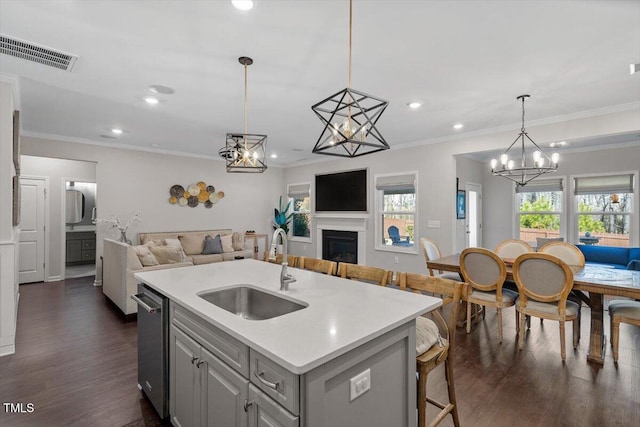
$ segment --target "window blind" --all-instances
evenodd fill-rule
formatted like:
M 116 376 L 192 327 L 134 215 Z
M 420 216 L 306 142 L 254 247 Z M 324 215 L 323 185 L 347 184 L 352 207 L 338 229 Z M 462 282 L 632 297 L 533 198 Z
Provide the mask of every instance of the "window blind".
M 305 184 L 288 185 L 288 197 L 293 198 L 304 198 L 310 196 L 310 184 L 307 183 Z
M 625 174 L 621 175 L 598 176 L 584 177 L 575 177 L 575 195 L 590 194 L 613 193 L 633 193 L 633 174 Z
M 378 177 L 376 180 L 376 190 L 383 190 L 386 194 L 403 193 L 415 192 L 415 181 L 416 179 L 415 174 L 408 174 L 404 175 L 399 175 Z
M 516 193 L 538 192 L 542 192 L 563 191 L 563 184 L 562 179 L 544 179 L 542 180 L 536 180 L 528 182 L 525 186 L 516 185 Z

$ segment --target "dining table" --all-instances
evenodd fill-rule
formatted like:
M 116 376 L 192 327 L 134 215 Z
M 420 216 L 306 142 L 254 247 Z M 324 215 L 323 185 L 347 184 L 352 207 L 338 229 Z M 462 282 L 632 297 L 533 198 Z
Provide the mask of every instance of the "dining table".
M 589 351 L 587 355 L 587 360 L 595 363 L 604 364 L 604 360 L 606 345 L 606 337 L 604 331 L 604 295 L 624 297 L 635 299 L 640 299 L 640 271 L 621 269 L 587 263 L 584 267 L 570 267 L 573 273 L 573 289 L 588 293 L 588 304 L 591 310 L 590 334 Z M 459 253 L 426 262 L 430 270 L 454 272 L 460 273 Z M 511 265 L 511 260 L 507 260 L 507 280 L 513 280 Z

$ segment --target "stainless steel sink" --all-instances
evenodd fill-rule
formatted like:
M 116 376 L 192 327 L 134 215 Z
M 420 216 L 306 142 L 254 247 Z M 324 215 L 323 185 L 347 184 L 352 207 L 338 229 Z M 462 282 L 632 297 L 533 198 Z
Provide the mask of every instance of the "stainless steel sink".
M 236 287 L 213 291 L 205 291 L 198 294 L 198 296 L 215 305 L 227 311 L 249 320 L 263 320 L 272 318 L 303 309 L 308 306 L 264 292 L 251 287 L 243 286 Z

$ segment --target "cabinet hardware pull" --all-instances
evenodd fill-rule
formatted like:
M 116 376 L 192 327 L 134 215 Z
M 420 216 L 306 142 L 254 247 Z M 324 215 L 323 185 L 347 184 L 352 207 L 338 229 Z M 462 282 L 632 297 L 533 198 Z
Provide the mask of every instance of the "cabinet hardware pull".
M 280 381 L 272 382 L 269 381 L 264 378 L 264 372 L 262 372 L 258 373 L 257 370 L 254 374 L 260 382 L 271 388 L 275 390 L 277 390 Z
M 253 405 L 254 403 L 254 401 L 249 401 L 245 399 L 244 404 L 244 411 L 247 412 L 248 412 L 249 407 Z
M 194 364 L 200 359 L 196 356 L 192 356 L 191 361 L 192 364 Z

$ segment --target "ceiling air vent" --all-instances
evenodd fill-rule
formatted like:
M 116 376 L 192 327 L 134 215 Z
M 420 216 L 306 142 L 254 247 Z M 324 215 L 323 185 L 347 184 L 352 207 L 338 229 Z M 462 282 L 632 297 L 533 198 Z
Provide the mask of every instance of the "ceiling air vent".
M 72 69 L 78 57 L 74 55 L 58 51 L 53 50 L 49 48 L 21 40 L 4 35 L 0 35 L 0 53 L 9 55 L 30 61 L 53 67 L 70 72 Z

